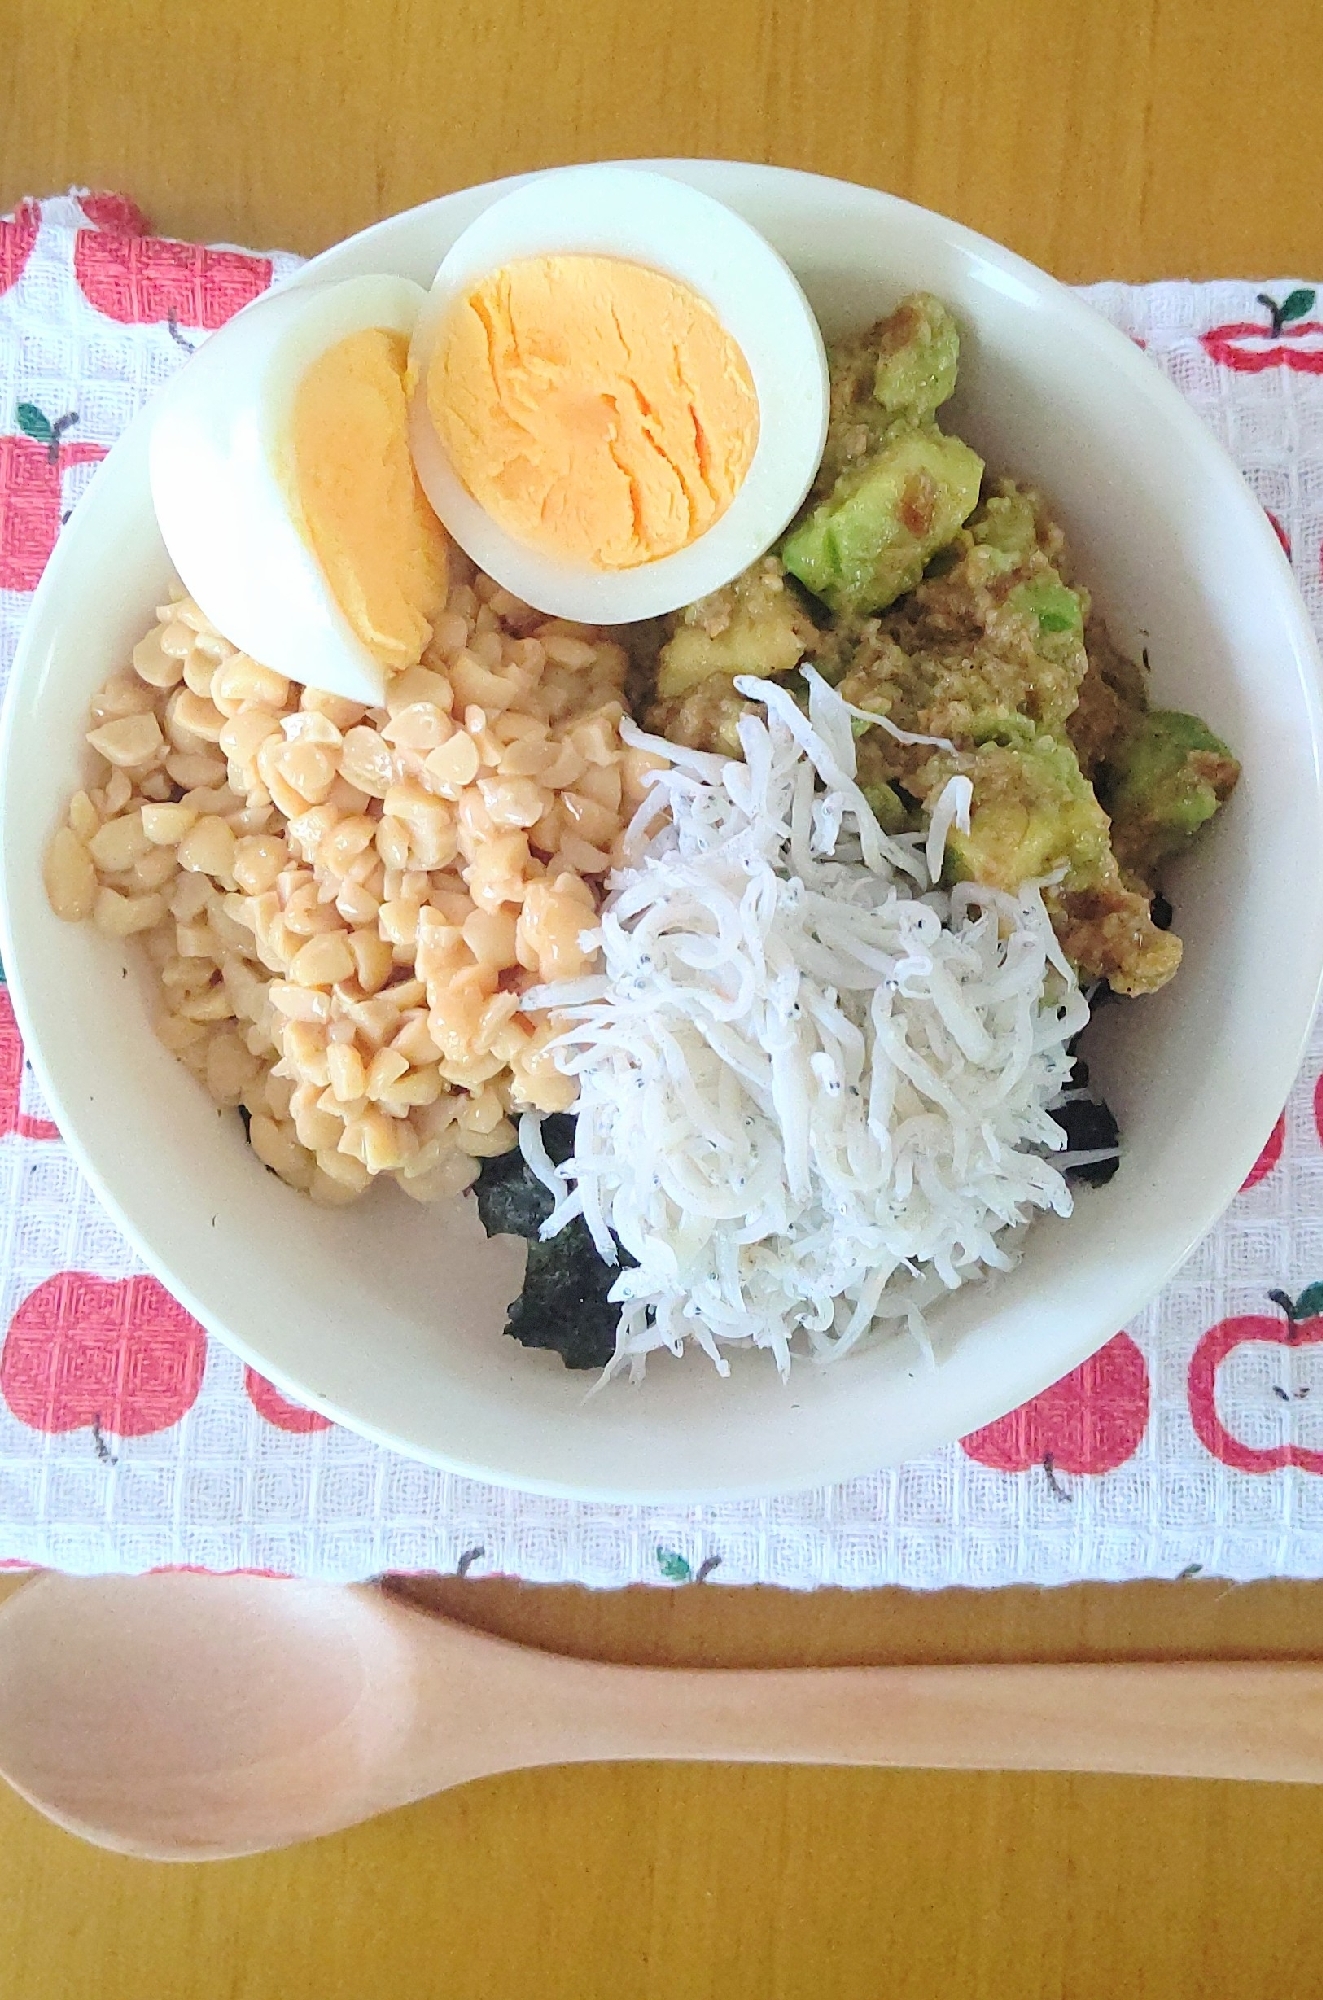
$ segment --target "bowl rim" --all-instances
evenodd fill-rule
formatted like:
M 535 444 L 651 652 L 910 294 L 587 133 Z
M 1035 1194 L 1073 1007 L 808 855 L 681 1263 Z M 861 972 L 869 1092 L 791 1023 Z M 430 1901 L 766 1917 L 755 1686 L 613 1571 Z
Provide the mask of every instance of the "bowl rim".
M 208 1312 L 130 1219 L 86 1146 L 47 1065 L 25 988 L 24 960 L 15 946 L 12 897 L 0 893 L 0 944 L 23 1042 L 72 1156 L 104 1208 L 146 1266 L 220 1342 L 300 1402 L 388 1449 L 473 1480 L 557 1498 L 609 1504 L 716 1504 L 799 1491 L 873 1472 L 899 1458 L 895 1452 L 833 1461 L 829 1468 L 719 1483 L 616 1485 L 526 1475 L 514 1467 L 477 1462 L 365 1415 L 297 1379 Z M 1301 697 L 1308 718 L 1316 788 L 1323 799 L 1323 672 L 1316 633 L 1271 525 L 1234 463 L 1185 398 L 1124 335 L 1068 288 L 1015 253 L 950 219 L 882 191 L 798 170 L 741 162 L 664 158 L 610 162 L 678 174 L 721 200 L 738 199 L 741 189 L 810 188 L 817 199 L 831 187 L 938 226 L 956 252 L 988 266 L 1027 302 L 1046 302 L 1062 324 L 1103 345 L 1117 369 L 1161 405 L 1184 445 L 1220 482 L 1233 481 L 1253 507 L 1246 530 L 1261 535 L 1263 556 L 1274 564 L 1301 668 Z M 1281 1095 L 1252 1151 L 1246 1139 L 1211 1183 L 1215 1193 L 1201 1222 L 1173 1238 L 1160 1276 L 1151 1271 L 1110 1295 L 1110 1332 L 1063 1341 L 1051 1381 L 1077 1367 L 1162 1288 L 1222 1213 L 1249 1167 L 1298 1071 L 1323 981 L 1323 904 L 1314 912 L 1312 978 L 1299 974 L 1298 1019 L 1274 1050 Z M 417 223 L 458 198 L 496 197 L 535 177 L 532 173 L 510 176 L 417 204 L 332 245 L 279 282 L 281 289 L 326 282 L 410 222 Z M 0 780 L 15 756 L 17 702 L 9 695 L 38 670 L 35 635 L 40 615 L 62 587 L 63 573 L 78 560 L 77 516 L 61 538 L 26 610 L 0 724 Z M 1005 1391 L 995 1404 L 958 1393 L 940 1400 L 947 1417 L 917 1428 L 902 1457 L 916 1457 L 998 1417 L 1049 1385 L 1035 1368 L 1031 1381 L 1008 1354 Z M 93 477 L 99 482 L 112 462 L 143 446 L 150 420 L 151 401 L 133 418 Z M 8 886 L 10 863 L 4 804 L 0 800 L 0 885 Z

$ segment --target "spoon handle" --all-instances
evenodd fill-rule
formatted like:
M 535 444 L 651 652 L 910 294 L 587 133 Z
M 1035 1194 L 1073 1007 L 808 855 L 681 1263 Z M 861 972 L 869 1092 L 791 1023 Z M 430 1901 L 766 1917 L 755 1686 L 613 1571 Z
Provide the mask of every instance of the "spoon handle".
M 973 1769 L 1097 1772 L 1323 1783 L 1323 1664 L 1219 1663 L 973 1666 L 695 1672 L 595 1666 L 559 1660 L 542 1686 L 550 1700 L 540 1715 L 538 1762 L 654 1758 Z

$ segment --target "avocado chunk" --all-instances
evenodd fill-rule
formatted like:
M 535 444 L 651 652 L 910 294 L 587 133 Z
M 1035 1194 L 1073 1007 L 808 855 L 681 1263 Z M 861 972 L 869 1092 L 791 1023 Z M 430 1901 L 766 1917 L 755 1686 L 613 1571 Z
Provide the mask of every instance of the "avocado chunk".
M 1027 881 L 1044 879 L 1064 869 L 1063 887 L 1076 891 L 1100 882 L 1110 865 L 1109 824 L 1069 745 L 1048 735 L 1026 733 L 1022 725 L 1009 741 L 990 741 L 956 760 L 973 785 L 969 832 L 952 829 L 947 842 L 945 877 L 950 881 L 966 879 L 1014 893 Z M 931 761 L 927 802 L 930 810 L 951 773 L 952 759 L 939 757 Z
M 762 558 L 721 590 L 682 609 L 658 657 L 656 695 L 663 701 L 677 700 L 714 674 L 750 674 L 766 678 L 790 672 L 819 635 L 794 591 L 787 587 L 782 566 L 775 558 Z
M 865 783 L 862 787 L 863 794 L 884 833 L 891 835 L 913 830 L 914 816 L 894 787 L 888 783 L 880 781 L 872 784 Z
M 959 332 L 945 305 L 927 293 L 914 293 L 903 299 L 890 315 L 857 336 L 833 343 L 829 349 L 830 403 L 828 431 L 823 456 L 811 495 L 814 502 L 829 493 L 839 474 L 869 457 L 893 430 L 927 423 L 954 389 L 959 359 Z
M 1231 794 L 1239 775 L 1239 766 L 1224 743 L 1197 717 L 1174 711 L 1153 710 L 1144 715 L 1112 754 L 1100 785 L 1112 819 L 1114 848 L 1121 865 L 1148 880 L 1162 862 L 1186 848 Z
M 1050 571 L 1015 587 L 1007 601 L 1020 613 L 1037 621 L 1041 636 L 1069 634 L 1073 644 L 1083 638 L 1083 621 L 1080 597 Z
M 1050 567 L 1011 589 L 1006 600 L 1006 609 L 1022 621 L 1032 650 L 1040 659 L 1059 664 L 1077 660 L 1083 669 L 1087 658 L 1083 651 L 1084 611 L 1080 596 L 1061 581 L 1055 570 Z
M 872 456 L 841 473 L 830 492 L 787 537 L 780 552 L 786 569 L 838 614 L 867 614 L 881 610 L 920 581 L 926 564 L 939 549 L 952 540 L 977 503 L 984 463 L 966 444 L 931 427 L 900 430 L 888 438 Z
M 947 307 L 931 294 L 919 292 L 907 296 L 889 317 L 874 330 L 878 350 L 871 395 L 889 416 L 915 426 L 928 422 L 955 390 L 959 357 L 959 332 Z
M 1029 495 L 1015 487 L 989 496 L 969 523 L 969 533 L 975 543 L 992 551 L 1001 559 L 995 566 L 1000 573 L 1026 564 L 1038 545 L 1038 526 L 1034 507 Z
M 1104 979 L 1114 992 L 1132 997 L 1157 991 L 1173 977 L 1182 959 L 1181 940 L 1155 924 L 1148 892 L 1126 881 L 1112 860 L 1102 880 L 1086 889 L 1048 888 L 1043 898 L 1060 945 L 1083 983 Z

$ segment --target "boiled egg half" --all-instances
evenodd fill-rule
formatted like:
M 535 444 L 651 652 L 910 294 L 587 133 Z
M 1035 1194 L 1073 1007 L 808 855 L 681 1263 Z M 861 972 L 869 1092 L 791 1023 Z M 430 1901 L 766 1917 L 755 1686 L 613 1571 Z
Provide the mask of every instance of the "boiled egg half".
M 675 609 L 720 587 L 770 547 L 802 503 L 822 457 L 828 414 L 827 364 L 818 322 L 790 269 L 761 235 L 726 206 L 665 174 L 627 167 L 591 166 L 542 174 L 497 200 L 460 236 L 442 262 L 414 331 L 410 354 L 412 448 L 417 471 L 436 513 L 470 557 L 507 589 L 544 612 L 592 623 L 632 622 Z
M 179 576 L 202 610 L 233 644 L 282 675 L 365 704 L 380 704 L 391 676 L 418 662 L 447 594 L 449 538 L 418 483 L 408 444 L 407 349 L 427 293 L 412 281 L 385 275 L 288 288 L 252 304 L 208 339 L 162 394 L 150 440 L 151 487 L 158 525 Z

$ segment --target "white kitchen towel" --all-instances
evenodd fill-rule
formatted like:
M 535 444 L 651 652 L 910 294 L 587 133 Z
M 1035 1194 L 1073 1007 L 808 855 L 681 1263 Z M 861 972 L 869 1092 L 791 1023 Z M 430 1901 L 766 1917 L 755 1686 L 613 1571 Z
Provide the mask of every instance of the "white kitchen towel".
M 944 1452 L 839 1487 L 739 1505 L 687 1509 L 586 1506 L 487 1487 L 395 1456 L 286 1402 L 190 1320 L 141 1269 L 84 1184 L 41 1105 L 0 986 L 0 1562 L 90 1572 L 190 1566 L 360 1579 L 389 1569 L 489 1572 L 602 1586 L 699 1581 L 935 1587 L 1210 1573 L 1236 1578 L 1323 1574 L 1323 1033 L 1244 1192 L 1163 1295 L 1085 1367 L 1014 1415 Z M 33 584 L 92 468 L 148 394 L 212 328 L 298 261 L 156 239 L 124 196 L 83 194 L 26 203 L 0 227 L 0 673 L 6 673 Z M 1147 348 L 1231 452 L 1274 520 L 1316 622 L 1323 618 L 1323 332 L 1309 284 L 1289 282 L 1093 286 L 1090 303 Z

